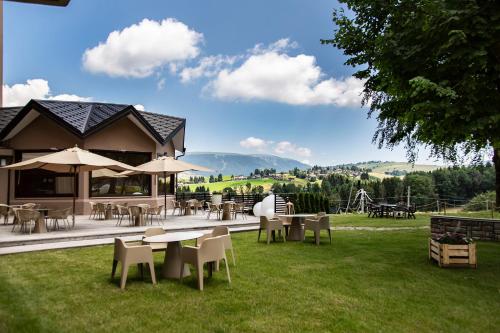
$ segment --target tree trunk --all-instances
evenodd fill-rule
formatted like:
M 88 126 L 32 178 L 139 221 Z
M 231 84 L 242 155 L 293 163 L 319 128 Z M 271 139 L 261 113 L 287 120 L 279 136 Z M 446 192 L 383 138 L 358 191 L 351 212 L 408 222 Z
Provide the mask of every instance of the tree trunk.
M 494 150 L 493 161 L 495 169 L 496 179 L 496 187 L 495 185 L 496 191 L 496 210 L 500 210 L 500 148 L 495 146 Z

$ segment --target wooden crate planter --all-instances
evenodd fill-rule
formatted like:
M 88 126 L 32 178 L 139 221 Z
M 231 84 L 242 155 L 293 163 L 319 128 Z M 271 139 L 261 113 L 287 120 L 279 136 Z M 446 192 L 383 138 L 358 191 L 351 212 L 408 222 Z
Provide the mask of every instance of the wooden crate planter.
M 477 268 L 476 253 L 476 245 L 475 243 L 463 245 L 446 244 L 442 244 L 430 238 L 429 241 L 429 259 L 436 261 L 440 267 L 470 267 Z

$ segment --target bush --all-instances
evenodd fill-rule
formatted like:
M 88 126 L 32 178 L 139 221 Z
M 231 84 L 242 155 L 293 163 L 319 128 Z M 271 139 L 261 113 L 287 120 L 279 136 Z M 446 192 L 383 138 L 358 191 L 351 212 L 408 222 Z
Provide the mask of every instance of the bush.
M 487 192 L 477 195 L 468 202 L 464 207 L 464 211 L 475 211 L 488 210 L 492 209 L 492 205 L 494 205 L 496 198 L 495 192 L 493 191 L 489 191 L 491 192 Z

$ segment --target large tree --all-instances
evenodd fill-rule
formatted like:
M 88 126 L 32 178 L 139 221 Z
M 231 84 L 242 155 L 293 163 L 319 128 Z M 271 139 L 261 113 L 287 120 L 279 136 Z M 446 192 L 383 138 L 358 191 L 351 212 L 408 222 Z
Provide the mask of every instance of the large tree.
M 364 80 L 364 100 L 369 106 L 369 116 L 376 115 L 379 124 L 373 139 L 381 147 L 405 143 L 410 161 L 415 160 L 418 144 L 428 145 L 434 154 L 452 161 L 461 153 L 474 155 L 486 148 L 493 150 L 493 160 L 496 171 L 496 206 L 500 209 L 500 1 L 496 0 L 338 0 L 348 8 L 335 10 L 333 16 L 335 27 L 333 39 L 321 41 L 339 47 L 348 58 L 345 64 L 353 66 L 356 70 L 355 77 Z

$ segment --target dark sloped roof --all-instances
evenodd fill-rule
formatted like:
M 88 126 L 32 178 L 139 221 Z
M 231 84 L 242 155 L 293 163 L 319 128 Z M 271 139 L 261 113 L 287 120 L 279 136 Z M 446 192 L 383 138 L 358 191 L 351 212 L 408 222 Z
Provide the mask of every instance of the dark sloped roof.
M 31 100 L 26 106 L 15 108 L 3 108 L 0 112 L 0 139 L 6 135 L 30 110 L 34 109 L 52 119 L 78 136 L 85 137 L 99 130 L 112 123 L 116 120 L 131 114 L 135 116 L 140 123 L 163 145 L 185 125 L 185 119 L 141 111 L 137 111 L 132 105 L 90 102 L 57 101 L 53 100 Z
M 185 122 L 185 119 L 159 114 L 142 111 L 138 111 L 144 118 L 162 137 L 165 140 L 170 136 L 176 133 L 179 129 L 183 127 Z
M 22 108 L 23 107 L 7 107 L 3 108 L 0 108 L 0 134 L 2 131 L 12 120 L 19 112 Z

